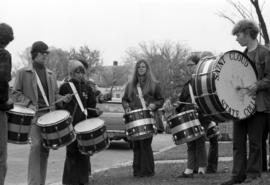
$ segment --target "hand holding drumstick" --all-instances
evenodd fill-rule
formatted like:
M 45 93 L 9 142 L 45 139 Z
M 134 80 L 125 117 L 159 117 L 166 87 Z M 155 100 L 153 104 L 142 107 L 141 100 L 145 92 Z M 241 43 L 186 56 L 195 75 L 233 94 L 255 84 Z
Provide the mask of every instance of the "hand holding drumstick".
M 239 91 L 244 89 L 245 91 L 246 89 L 246 94 L 250 96 L 255 96 L 256 94 L 256 90 L 257 92 L 258 87 L 256 83 L 253 84 L 245 87 L 236 86 L 236 90 Z

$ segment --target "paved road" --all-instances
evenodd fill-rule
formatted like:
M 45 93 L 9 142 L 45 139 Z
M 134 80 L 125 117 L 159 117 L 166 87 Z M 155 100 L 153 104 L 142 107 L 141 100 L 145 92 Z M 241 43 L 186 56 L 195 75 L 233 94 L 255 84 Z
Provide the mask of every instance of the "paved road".
M 27 173 L 27 167 L 29 151 L 30 145 L 22 145 L 8 144 L 8 170 L 5 185 L 26 185 Z M 129 149 L 127 144 L 121 141 L 117 142 L 113 142 L 109 149 L 98 153 L 94 155 L 91 159 L 92 167 L 92 171 L 98 171 L 107 168 L 113 167 L 123 163 L 131 161 L 133 157 L 132 150 Z M 57 150 L 51 150 L 50 153 L 48 167 L 47 177 L 46 184 L 57 184 L 57 182 L 61 182 L 63 167 L 65 156 L 65 148 L 63 147 Z M 159 134 L 154 137 L 152 145 L 153 151 L 156 152 L 163 150 L 163 149 L 174 145 L 170 134 Z

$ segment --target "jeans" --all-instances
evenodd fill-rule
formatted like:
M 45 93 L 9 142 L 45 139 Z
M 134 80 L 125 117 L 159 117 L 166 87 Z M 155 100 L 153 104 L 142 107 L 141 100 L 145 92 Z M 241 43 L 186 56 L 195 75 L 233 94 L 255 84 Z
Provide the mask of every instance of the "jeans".
M 234 179 L 238 180 L 242 180 L 248 177 L 257 177 L 261 176 L 262 166 L 262 130 L 263 126 L 267 120 L 266 113 L 257 112 L 252 116 L 244 120 L 235 121 L 233 125 L 233 164 L 232 175 Z M 249 154 L 247 160 L 247 140 L 249 143 Z M 247 139 L 248 136 L 248 140 Z
M 267 121 L 264 126 L 263 128 L 262 143 L 262 170 L 263 172 L 267 171 L 269 166 L 270 166 L 270 160 L 268 164 L 267 159 L 267 138 L 268 140 L 268 147 L 270 144 L 270 135 L 269 137 L 270 131 L 270 113 L 267 113 Z M 270 150 L 270 147 L 269 148 Z
M 42 144 L 42 140 L 40 126 L 39 128 L 36 124 L 32 124 L 31 129 L 30 135 L 31 137 L 31 145 L 29 157 L 28 170 L 28 185 L 45 185 L 46 174 L 47 170 L 47 166 L 49 153 L 49 149 L 45 148 Z M 39 114 L 37 117 L 41 116 L 43 114 L 37 113 Z
M 218 136 L 215 136 L 209 139 L 209 144 L 208 161 L 207 170 L 214 172 L 218 171 L 217 170 L 218 164 Z
M 5 178 L 7 170 L 7 137 L 8 133 L 7 120 L 6 112 L 2 111 L 0 111 L 0 185 L 4 185 Z
M 207 156 L 205 142 L 205 136 L 203 136 L 193 141 L 187 143 L 188 149 L 187 151 L 188 155 L 187 168 L 189 169 L 196 170 L 197 167 L 206 167 L 207 165 Z

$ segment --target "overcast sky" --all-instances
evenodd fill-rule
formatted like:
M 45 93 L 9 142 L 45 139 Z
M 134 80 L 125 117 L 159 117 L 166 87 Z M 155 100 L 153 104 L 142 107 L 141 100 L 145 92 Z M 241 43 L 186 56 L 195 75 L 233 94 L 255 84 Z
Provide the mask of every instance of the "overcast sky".
M 0 22 L 5 22 L 11 25 L 14 29 L 15 39 L 7 48 L 12 54 L 14 63 L 19 62 L 18 54 L 31 45 L 34 41 L 41 40 L 52 46 L 68 50 L 72 47 L 78 48 L 80 46 L 87 45 L 92 49 L 97 49 L 101 51 L 102 56 L 105 65 L 111 65 L 114 60 L 121 62 L 126 54 L 126 50 L 131 47 L 137 47 L 139 42 L 148 41 L 162 42 L 167 41 L 179 42 L 188 46 L 192 51 L 205 50 L 216 52 L 225 52 L 232 49 L 242 50 L 235 41 L 235 37 L 231 35 L 232 24 L 216 14 L 223 12 L 232 16 L 232 6 L 225 0 L 7 0 L 1 2 Z M 269 23 L 270 2 L 266 2 L 264 6 L 264 15 L 269 29 Z M 240 2 L 250 4 L 248 0 L 240 0 Z

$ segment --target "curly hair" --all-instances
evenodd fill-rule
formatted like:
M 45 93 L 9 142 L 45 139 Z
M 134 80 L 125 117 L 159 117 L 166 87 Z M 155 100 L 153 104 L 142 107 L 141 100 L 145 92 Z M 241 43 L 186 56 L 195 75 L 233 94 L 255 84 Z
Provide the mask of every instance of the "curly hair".
M 189 56 L 188 56 L 186 60 L 186 62 L 191 61 L 196 65 L 199 63 L 200 59 L 200 58 L 197 54 L 193 54 Z
M 10 43 L 14 38 L 13 31 L 12 27 L 5 23 L 1 23 L 0 26 L 0 46 L 3 47 L 4 47 Z
M 259 28 L 256 23 L 250 20 L 244 19 L 242 20 L 241 20 L 235 24 L 232 30 L 232 35 L 237 35 L 235 34 L 240 33 L 249 34 L 252 39 L 256 39 L 258 35 L 259 31 Z

